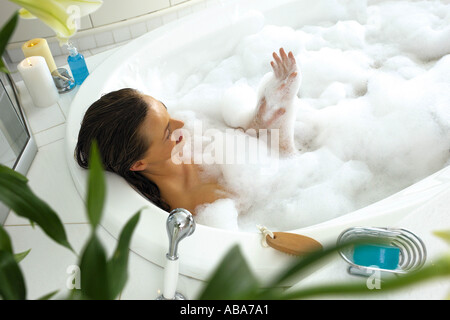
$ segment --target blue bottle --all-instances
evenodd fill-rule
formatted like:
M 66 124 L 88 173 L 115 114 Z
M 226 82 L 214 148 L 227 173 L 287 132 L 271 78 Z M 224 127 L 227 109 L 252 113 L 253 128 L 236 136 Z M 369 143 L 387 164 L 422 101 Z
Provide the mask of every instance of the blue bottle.
M 69 55 L 67 60 L 73 76 L 75 81 L 76 85 L 81 85 L 87 77 L 89 74 L 89 72 L 87 68 L 84 56 L 80 53 L 79 54 L 77 50 L 70 42 L 68 45 Z

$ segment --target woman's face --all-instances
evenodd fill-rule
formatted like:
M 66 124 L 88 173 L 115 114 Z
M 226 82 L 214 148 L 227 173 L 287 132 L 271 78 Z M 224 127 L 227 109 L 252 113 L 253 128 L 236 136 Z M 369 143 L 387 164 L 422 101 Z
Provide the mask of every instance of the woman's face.
M 142 137 L 148 141 L 150 146 L 143 158 L 136 162 L 131 168 L 132 171 L 143 171 L 151 168 L 152 165 L 159 164 L 171 159 L 172 150 L 177 144 L 181 142 L 183 138 L 179 129 L 185 126 L 183 122 L 171 118 L 164 104 L 150 96 L 146 95 L 142 98 L 146 100 L 148 107 L 148 111 L 144 121 L 139 129 Z M 176 129 L 177 131 L 173 136 L 173 134 Z

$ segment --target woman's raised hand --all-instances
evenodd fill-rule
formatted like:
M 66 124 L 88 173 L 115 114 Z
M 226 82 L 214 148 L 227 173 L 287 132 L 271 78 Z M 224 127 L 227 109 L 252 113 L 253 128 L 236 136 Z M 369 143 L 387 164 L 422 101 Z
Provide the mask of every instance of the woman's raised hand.
M 270 62 L 274 73 L 267 74 L 260 83 L 260 94 L 254 118 L 247 128 L 257 129 L 279 129 L 280 151 L 287 153 L 291 153 L 295 152 L 295 146 L 293 138 L 293 126 L 296 116 L 296 106 L 295 99 L 301 83 L 301 77 L 298 70 L 296 61 L 292 51 L 287 54 L 282 47 L 279 51 L 279 56 L 275 51 L 273 54 L 273 61 Z
M 252 125 L 261 128 L 270 128 L 286 113 L 288 109 L 293 107 L 293 99 L 299 89 L 300 81 L 300 77 L 298 73 L 296 61 L 292 51 L 287 54 L 282 47 L 279 51 L 279 56 L 275 51 L 273 54 L 274 61 L 271 61 L 271 65 L 273 70 L 273 74 L 263 86 L 263 94 L 260 98 L 257 107 L 257 112 Z
M 271 61 L 271 65 L 276 78 L 281 81 L 288 80 L 294 80 L 297 76 L 297 67 L 295 58 L 292 52 L 289 52 L 287 56 L 286 53 L 282 47 L 279 51 L 280 54 L 279 57 L 275 51 L 273 54 L 274 61 Z

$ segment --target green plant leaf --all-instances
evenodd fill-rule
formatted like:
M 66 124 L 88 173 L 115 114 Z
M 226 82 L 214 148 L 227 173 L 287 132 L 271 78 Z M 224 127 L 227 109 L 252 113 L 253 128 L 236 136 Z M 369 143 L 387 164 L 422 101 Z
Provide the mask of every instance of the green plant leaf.
M 304 272 L 310 267 L 321 260 L 342 249 L 353 244 L 349 242 L 350 243 L 324 248 L 323 250 L 311 253 L 302 257 L 299 257 L 293 264 L 289 266 L 283 271 L 278 274 L 271 283 L 268 287 L 276 287 L 282 285 L 286 281 L 292 277 L 295 277 Z
M 17 263 L 14 258 L 13 254 L 7 251 L 0 250 L 0 297 L 6 300 L 24 300 L 26 297 L 26 289 L 24 279 L 21 271 Z
M 26 177 L 19 173 L 15 171 L 10 168 L 0 164 L 0 174 L 4 174 L 9 175 L 15 178 L 15 179 L 24 183 L 28 183 L 28 179 Z
M 346 248 L 359 244 L 378 244 L 380 245 L 385 243 L 385 240 L 369 237 L 365 238 L 359 238 L 346 241 L 336 245 L 330 246 L 319 251 L 313 252 L 307 255 L 297 258 L 299 259 L 289 266 L 276 277 L 272 281 L 267 287 L 277 287 L 282 286 L 284 282 L 293 277 L 296 277 L 301 274 L 308 271 L 310 267 L 312 267 L 317 263 L 335 253 Z
M 71 289 L 69 293 L 65 300 L 83 300 L 83 298 L 81 290 L 77 289 Z
M 71 246 L 68 241 L 64 227 L 55 211 L 47 204 L 35 195 L 29 187 L 27 183 L 27 179 L 22 176 L 10 168 L 0 165 L 0 201 L 13 210 L 18 215 L 28 219 L 40 226 L 45 233 L 56 242 L 65 247 L 73 251 Z
M 433 232 L 434 235 L 439 237 L 445 241 L 450 245 L 450 230 L 438 230 Z
M 0 250 L 2 250 L 8 252 L 12 254 L 13 252 L 11 241 L 9 236 L 1 225 L 0 226 Z
M 102 245 L 94 232 L 93 232 L 83 251 L 81 258 L 80 265 L 81 287 L 81 291 L 83 298 L 97 300 L 107 300 L 112 299 L 108 284 L 106 253 Z
M 14 257 L 17 263 L 19 263 L 28 255 L 31 250 L 32 249 L 29 249 L 25 251 L 20 253 L 14 254 Z
M 425 266 L 421 269 L 396 277 L 392 277 L 383 281 L 379 290 L 369 290 L 365 282 L 361 283 L 344 283 L 333 285 L 322 285 L 304 289 L 301 289 L 278 296 L 281 299 L 295 299 L 316 298 L 320 296 L 328 296 L 332 294 L 336 294 L 340 296 L 351 294 L 370 294 L 383 293 L 396 290 L 401 289 L 427 281 L 431 279 L 450 276 L 450 255 L 445 255 L 438 258 L 435 262 Z
M 200 295 L 198 299 L 207 300 L 214 300 L 249 299 L 253 297 L 259 286 L 257 279 L 254 276 L 248 266 L 238 246 L 236 245 L 230 249 L 217 268 L 210 279 L 208 284 Z
M 119 239 L 116 249 L 112 257 L 108 263 L 108 274 L 111 293 L 114 298 L 118 296 L 124 287 L 126 283 L 128 276 L 128 267 L 129 247 L 132 235 L 138 222 L 140 217 L 141 209 L 130 219 L 122 230 Z
M 5 73 L 9 73 L 9 71 L 4 64 L 2 57 L 10 38 L 12 35 L 16 27 L 18 20 L 18 12 L 16 11 L 8 21 L 2 28 L 0 31 L 0 71 Z
M 57 290 L 52 292 L 51 292 L 37 299 L 38 300 L 49 300 L 59 292 L 59 290 Z
M 10 238 L 9 236 L 2 226 L 0 224 L 0 250 L 2 250 L 11 253 L 14 257 L 16 262 L 18 263 L 24 259 L 28 254 L 31 250 L 31 249 L 28 250 L 24 252 L 16 254 L 13 253 L 13 250 Z
M 91 224 L 94 229 L 95 229 L 101 220 L 104 203 L 105 200 L 106 190 L 104 174 L 100 158 L 98 147 L 96 142 L 94 141 L 91 146 L 89 164 L 89 172 L 87 194 L 87 199 L 86 201 L 88 217 Z

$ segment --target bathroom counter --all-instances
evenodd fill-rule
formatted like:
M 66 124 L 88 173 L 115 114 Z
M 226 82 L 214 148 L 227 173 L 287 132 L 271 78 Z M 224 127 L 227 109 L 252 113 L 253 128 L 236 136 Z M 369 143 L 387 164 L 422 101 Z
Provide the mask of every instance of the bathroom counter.
M 27 175 L 30 187 L 58 213 L 65 227 L 70 242 L 79 254 L 90 233 L 90 226 L 86 216 L 83 202 L 73 183 L 64 155 L 66 121 L 72 100 L 79 88 L 60 96 L 58 103 L 48 108 L 35 108 L 22 81 L 17 82 L 28 121 L 38 146 L 38 152 Z M 68 289 L 67 281 L 71 279 L 72 266 L 77 265 L 77 258 L 73 253 L 49 240 L 38 227 L 33 228 L 28 221 L 10 213 L 4 226 L 11 237 L 15 252 L 21 252 L 31 248 L 31 252 L 20 264 L 26 280 L 28 299 L 36 299 L 55 290 L 60 290 L 56 298 L 63 298 Z M 445 194 L 441 194 L 413 212 L 399 223 L 399 227 L 420 230 L 419 236 L 432 245 L 427 247 L 430 259 L 443 251 L 448 250 L 448 246 L 442 241 L 433 237 L 431 232 L 442 226 L 450 225 L 448 197 L 450 190 Z M 161 293 L 163 285 L 163 269 L 130 251 L 128 283 L 118 299 L 154 299 Z M 420 287 L 385 294 L 351 297 L 361 299 L 442 299 L 450 292 L 449 282 L 434 281 Z M 291 289 L 322 283 L 332 283 L 340 281 L 356 281 L 355 277 L 347 275 L 345 262 L 337 256 L 331 262 L 297 284 Z M 204 283 L 188 277 L 180 276 L 177 290 L 190 299 L 196 298 Z M 94 72 L 95 68 L 118 48 L 116 47 L 86 59 L 90 73 Z M 98 231 L 101 240 L 110 256 L 116 246 L 116 240 L 104 229 L 100 227 Z

